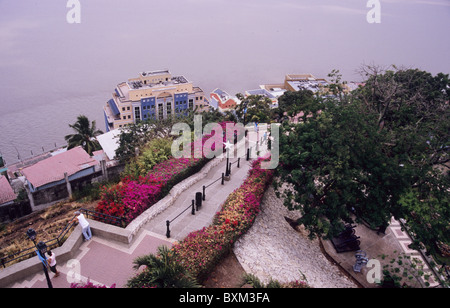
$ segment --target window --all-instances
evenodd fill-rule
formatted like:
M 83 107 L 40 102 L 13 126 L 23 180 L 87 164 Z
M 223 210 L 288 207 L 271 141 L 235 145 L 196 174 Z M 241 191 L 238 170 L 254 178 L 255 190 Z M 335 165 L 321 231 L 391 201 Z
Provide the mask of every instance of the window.
M 137 121 L 141 120 L 140 112 L 140 108 L 139 107 L 135 107 L 134 109 L 135 113 L 135 120 Z
M 163 117 L 163 110 L 164 112 L 163 108 L 163 104 L 158 104 L 158 119 L 162 119 Z

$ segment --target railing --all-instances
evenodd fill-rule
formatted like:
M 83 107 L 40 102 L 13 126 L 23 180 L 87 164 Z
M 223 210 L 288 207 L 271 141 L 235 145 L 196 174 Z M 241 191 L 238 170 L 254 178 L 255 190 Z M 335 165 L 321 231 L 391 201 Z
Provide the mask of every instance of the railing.
M 206 201 L 206 189 L 217 183 L 219 181 L 221 181 L 221 185 L 225 185 L 225 176 L 231 176 L 231 166 L 237 163 L 237 167 L 240 168 L 241 158 L 245 158 L 248 162 L 250 159 L 251 148 L 249 148 L 244 156 L 240 157 L 234 162 L 229 162 L 229 158 L 227 158 L 226 167 L 226 172 L 222 173 L 221 177 L 215 180 L 208 185 L 202 187 L 203 193 L 198 192 L 196 193 L 195 200 L 193 199 L 191 204 L 177 215 L 177 216 L 170 220 L 166 220 L 166 229 L 167 227 L 166 235 L 167 239 L 171 237 L 170 225 L 177 219 L 187 211 L 191 208 L 191 215 L 195 215 L 196 211 L 199 211 L 202 205 L 202 201 Z
M 8 264 L 19 260 L 23 260 L 28 259 L 36 255 L 36 248 L 32 247 L 18 252 L 2 258 L 0 261 L 2 267 L 5 268 Z M 64 239 L 67 234 L 71 231 L 75 224 L 73 221 L 74 216 L 57 237 L 45 242 L 45 243 L 49 249 L 55 248 L 56 247 L 60 247 L 64 243 Z
M 90 210 L 82 208 L 79 211 L 85 214 L 86 218 L 92 218 L 95 220 L 99 221 L 118 226 L 119 227 L 123 227 L 125 223 L 125 222 L 124 218 L 120 217 L 113 216 Z
M 7 256 L 0 259 L 0 263 L 3 268 L 6 268 L 8 264 L 21 260 L 25 260 L 30 258 L 36 256 L 36 248 L 32 247 Z M 83 208 L 79 211 L 85 214 L 86 218 L 92 217 L 96 220 L 113 224 L 118 226 L 122 226 L 124 222 L 123 218 L 115 217 L 100 213 L 90 210 Z M 59 235 L 55 238 L 45 242 L 45 243 L 49 249 L 61 247 L 67 234 L 72 230 L 76 223 L 73 219 L 77 216 L 73 216 L 69 223 L 66 225 Z

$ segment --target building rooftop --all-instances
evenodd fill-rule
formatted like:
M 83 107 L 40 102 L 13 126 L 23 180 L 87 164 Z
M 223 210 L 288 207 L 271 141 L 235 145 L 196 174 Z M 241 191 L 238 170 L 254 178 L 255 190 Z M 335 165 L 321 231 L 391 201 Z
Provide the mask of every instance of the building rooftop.
M 223 102 L 231 98 L 232 98 L 227 92 L 219 88 L 217 88 L 211 93 L 217 94 Z
M 122 132 L 118 129 L 114 130 L 112 130 L 107 133 L 101 135 L 96 137 L 99 142 L 107 157 L 111 160 L 115 159 L 116 153 L 116 151 L 119 146 L 119 136 Z
M 90 167 L 97 165 L 97 161 L 89 156 L 89 154 L 81 147 L 77 147 L 39 162 L 34 165 L 23 169 L 22 173 L 33 186 L 37 188 L 50 183 L 59 181 L 64 179 L 64 173 L 66 173 L 70 176 Z
M 189 81 L 183 76 L 176 76 L 164 81 L 146 83 L 141 80 L 131 79 L 127 82 L 127 84 L 130 90 L 143 89 L 147 88 L 162 87 L 167 87 L 174 86 L 176 85 L 189 83 Z
M 310 90 L 314 92 L 317 92 L 323 88 L 323 87 L 328 85 L 328 82 L 324 79 L 320 79 L 311 74 L 289 74 L 291 75 L 286 75 L 285 80 L 285 87 L 289 88 L 295 91 L 304 90 Z
M 163 75 L 170 74 L 170 71 L 168 70 L 156 70 L 154 71 L 148 71 L 142 72 L 141 71 L 140 76 L 144 77 L 151 76 Z
M 9 182 L 5 176 L 0 176 L 0 204 L 3 204 L 8 203 L 14 201 L 17 197 L 12 188 Z

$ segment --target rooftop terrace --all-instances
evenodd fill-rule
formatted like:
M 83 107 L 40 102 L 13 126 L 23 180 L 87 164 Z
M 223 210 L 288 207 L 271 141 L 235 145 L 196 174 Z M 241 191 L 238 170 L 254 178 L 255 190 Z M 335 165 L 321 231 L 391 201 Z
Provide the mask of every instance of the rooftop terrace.
M 142 81 L 142 80 L 131 79 L 127 82 L 128 86 L 131 90 L 136 89 L 150 88 L 157 87 L 163 87 L 174 86 L 176 85 L 189 83 L 189 81 L 183 76 L 175 76 L 165 81 L 153 82 L 151 83 Z

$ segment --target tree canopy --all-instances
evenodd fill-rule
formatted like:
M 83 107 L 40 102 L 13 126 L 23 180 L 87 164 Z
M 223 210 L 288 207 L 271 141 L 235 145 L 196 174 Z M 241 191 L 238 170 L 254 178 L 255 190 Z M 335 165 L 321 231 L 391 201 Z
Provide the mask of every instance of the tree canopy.
M 437 243 L 449 243 L 450 235 L 449 219 L 450 211 L 448 200 L 449 178 L 448 169 L 450 141 L 450 112 L 448 107 L 450 83 L 447 75 L 441 74 L 434 76 L 426 72 L 410 69 L 406 70 L 398 69 L 383 71 L 375 67 L 365 67 L 366 85 L 348 95 L 336 95 L 331 99 L 306 95 L 303 106 L 309 113 L 299 125 L 284 121 L 280 141 L 280 160 L 278 192 L 282 183 L 289 183 L 291 188 L 284 191 L 286 205 L 291 209 L 299 209 L 303 215 L 299 222 L 305 225 L 311 236 L 334 236 L 342 230 L 344 223 L 353 223 L 355 213 L 358 221 L 363 220 L 375 228 L 387 226 L 392 217 L 405 219 L 416 240 L 417 247 L 423 245 L 428 249 L 434 249 Z M 293 93 L 280 98 L 281 106 L 302 106 L 297 99 L 306 93 Z
M 267 98 L 260 95 L 251 95 L 245 98 L 241 94 L 237 96 L 243 99 L 240 105 L 237 106 L 236 111 L 238 118 L 246 124 L 251 122 L 260 123 L 270 123 L 271 117 L 271 107 L 270 109 L 271 100 Z M 245 116 L 245 121 L 243 120 Z
M 94 138 L 104 133 L 96 128 L 96 121 L 90 122 L 88 118 L 83 115 L 77 116 L 77 121 L 73 124 L 68 124 L 75 132 L 74 134 L 70 134 L 65 136 L 65 140 L 67 141 L 69 150 L 73 148 L 78 146 L 82 146 L 85 151 L 90 155 L 95 151 L 101 149 L 98 141 Z

